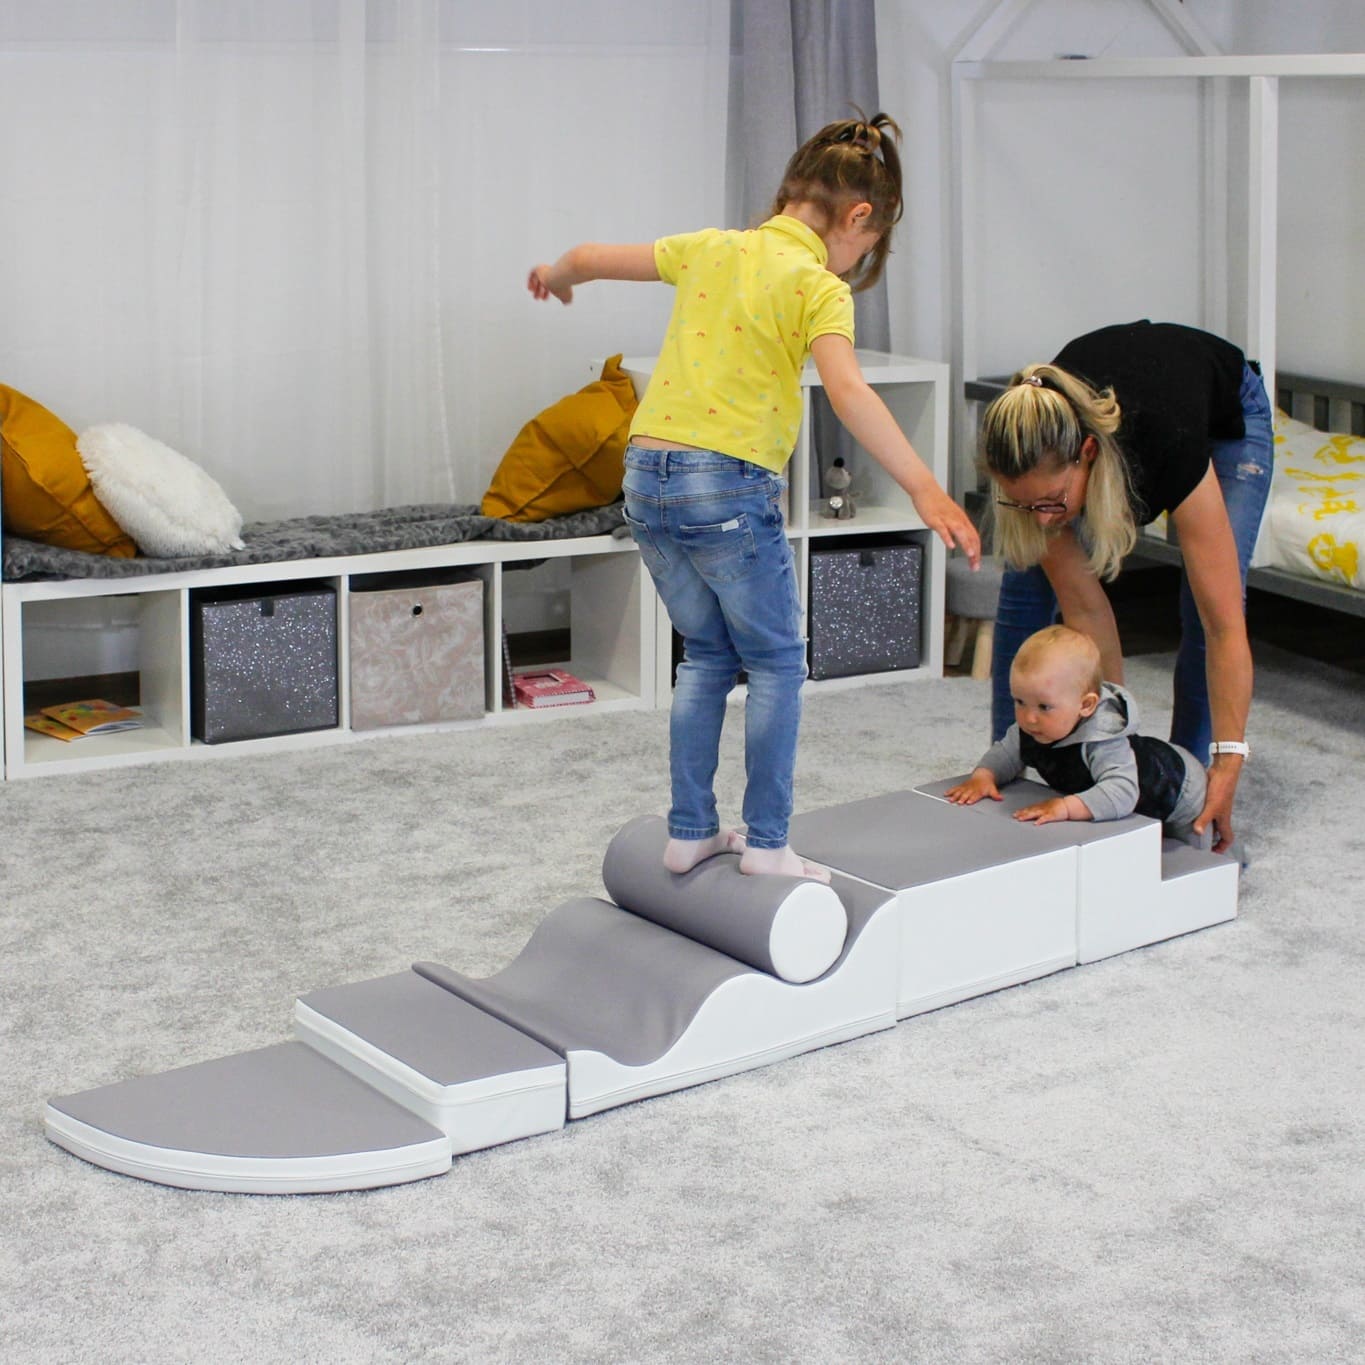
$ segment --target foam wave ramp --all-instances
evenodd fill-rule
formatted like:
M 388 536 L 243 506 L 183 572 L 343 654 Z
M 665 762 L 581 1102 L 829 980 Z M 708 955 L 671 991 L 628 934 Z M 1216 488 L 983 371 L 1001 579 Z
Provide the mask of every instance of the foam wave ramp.
M 1231 859 L 1163 842 L 1159 825 L 1140 816 L 1105 824 L 1022 825 L 1008 816 L 1045 791 L 1030 782 L 1013 783 L 1004 800 L 961 809 L 941 800 L 954 779 L 797 816 L 790 831 L 794 848 L 835 870 L 830 887 L 800 879 L 743 876 L 736 855 L 722 854 L 679 876 L 663 870 L 664 821 L 643 816 L 622 827 L 603 858 L 604 898 L 575 898 L 550 911 L 516 958 L 495 975 L 477 980 L 441 964 L 418 962 L 408 971 L 308 993 L 294 1003 L 294 1038 L 268 1047 L 50 1100 L 45 1129 L 53 1142 L 99 1167 L 174 1187 L 262 1193 L 322 1192 L 400 1184 L 444 1173 L 457 1155 L 543 1133 L 612 1107 L 716 1079 L 893 1026 L 900 1019 L 1231 919 L 1236 913 L 1238 867 Z

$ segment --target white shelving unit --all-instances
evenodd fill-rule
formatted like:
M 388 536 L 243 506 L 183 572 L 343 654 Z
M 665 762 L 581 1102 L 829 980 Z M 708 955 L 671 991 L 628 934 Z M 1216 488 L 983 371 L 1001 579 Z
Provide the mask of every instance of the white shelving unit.
M 849 520 L 822 517 L 821 452 L 816 449 L 810 417 L 813 393 L 821 387 L 816 367 L 808 363 L 802 375 L 803 419 L 789 470 L 788 536 L 795 551 L 803 614 L 808 610 L 811 547 L 825 537 L 898 537 L 921 544 L 924 551 L 921 614 L 924 632 L 920 667 L 809 683 L 815 689 L 845 688 L 873 683 L 942 677 L 946 548 L 918 516 L 909 497 L 865 450 L 856 447 L 846 459 L 852 474 L 857 513 Z M 877 389 L 915 449 L 946 489 L 948 478 L 949 369 L 946 363 L 859 349 L 857 356 L 865 379 Z M 654 367 L 654 357 L 625 358 L 623 366 L 641 393 Z M 660 702 L 665 705 L 669 676 L 669 631 L 664 618 L 656 674 L 664 691 Z M 594 373 L 600 373 L 601 360 L 594 362 Z
M 501 689 L 504 568 L 533 560 L 567 560 L 570 589 L 570 658 L 551 661 L 568 667 L 595 689 L 594 712 L 653 708 L 659 695 L 655 675 L 658 601 L 632 543 L 608 535 L 555 541 L 475 542 L 346 558 L 317 559 L 111 580 L 67 580 L 3 585 L 4 772 L 7 779 L 83 771 L 146 762 L 309 747 L 383 735 L 506 724 L 534 724 L 577 708 L 505 709 Z M 190 736 L 190 598 L 196 588 L 248 585 L 268 593 L 301 581 L 329 583 L 337 591 L 339 724 L 332 729 L 207 745 Z M 482 719 L 352 732 L 349 726 L 349 582 L 352 574 L 395 574 L 446 568 L 476 571 L 485 583 L 485 713 Z M 137 638 L 142 728 L 65 743 L 24 729 L 26 616 L 60 617 L 63 606 L 102 597 L 124 598 Z
M 386 735 L 475 728 L 495 724 L 539 724 L 577 714 L 662 707 L 670 703 L 672 630 L 632 541 L 607 535 L 555 541 L 473 542 L 422 549 L 123 578 L 5 583 L 0 591 L 5 779 L 80 772 L 139 763 L 296 749 Z M 334 728 L 209 745 L 191 738 L 190 596 L 196 589 L 249 586 L 267 594 L 303 581 L 328 583 L 336 590 L 338 618 L 338 723 Z M 349 713 L 349 586 L 352 575 L 404 574 L 435 569 L 474 570 L 485 583 L 485 714 L 479 719 L 352 732 Z M 29 635 L 67 614 L 74 620 L 97 598 L 123 598 L 117 631 L 136 631 L 142 728 L 104 736 L 88 736 L 69 744 L 26 730 L 25 652 Z M 849 521 L 821 517 L 820 458 L 811 435 L 810 401 L 819 379 L 811 366 L 802 378 L 806 415 L 791 466 L 788 534 L 796 552 L 804 611 L 808 601 L 811 548 L 824 537 L 886 537 L 916 541 L 924 547 L 921 667 L 809 684 L 817 689 L 942 676 L 945 547 L 923 526 L 908 497 L 863 450 L 849 456 L 858 511 Z M 543 559 L 568 561 L 570 658 L 542 662 L 565 665 L 594 688 L 597 700 L 587 708 L 506 709 L 501 686 L 505 571 Z M 860 351 L 860 363 L 921 455 L 945 485 L 947 476 L 948 368 L 944 363 Z M 653 360 L 636 358 L 625 365 L 639 386 L 647 379 Z M 108 671 L 76 665 L 72 677 Z

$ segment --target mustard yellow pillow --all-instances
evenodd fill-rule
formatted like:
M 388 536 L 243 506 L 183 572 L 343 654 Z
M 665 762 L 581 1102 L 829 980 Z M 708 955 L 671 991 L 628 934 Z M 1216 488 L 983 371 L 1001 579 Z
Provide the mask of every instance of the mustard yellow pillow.
M 624 471 L 623 460 L 631 420 L 637 404 L 633 383 L 621 367 L 621 354 L 606 361 L 600 379 L 551 405 L 523 427 L 504 456 L 480 505 L 483 515 L 528 523 L 609 504 L 621 495 Z
M 134 541 L 125 533 L 96 498 L 85 467 L 78 452 L 75 433 L 46 408 L 16 390 L 0 384 L 0 497 L 3 501 L 3 523 L 6 531 L 33 540 L 79 551 L 133 558 L 137 552 Z

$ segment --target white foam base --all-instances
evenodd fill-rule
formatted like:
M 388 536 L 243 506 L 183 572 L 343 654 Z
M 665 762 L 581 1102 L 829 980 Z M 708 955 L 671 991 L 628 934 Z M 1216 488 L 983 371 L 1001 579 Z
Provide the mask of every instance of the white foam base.
M 254 1158 L 172 1149 L 126 1139 L 70 1117 L 49 1105 L 44 1116 L 47 1135 L 54 1143 L 86 1161 L 115 1172 L 159 1184 L 186 1189 L 239 1193 L 276 1194 L 324 1193 L 383 1187 L 417 1181 L 446 1173 L 451 1166 L 452 1148 L 446 1139 L 398 1148 L 318 1157 Z
M 734 1074 L 895 1025 L 898 925 L 891 902 L 875 911 L 841 963 L 817 981 L 795 985 L 755 971 L 726 981 L 708 997 L 676 1044 L 655 1062 L 645 1066 L 626 1066 L 598 1051 L 576 1050 L 568 1052 L 569 1118 L 576 1119 L 616 1106 Z
M 1074 966 L 1077 960 L 1075 900 L 1070 891 L 1077 878 L 1076 849 L 1060 849 L 1032 858 L 901 891 L 894 904 L 900 921 L 897 1017 L 904 1018 L 1025 982 Z
M 1233 859 L 1175 845 L 1164 853 L 1159 823 L 1149 820 L 1138 829 L 1080 846 L 1077 903 L 1078 963 L 1088 963 L 1231 920 L 1236 917 L 1239 868 Z M 1167 869 L 1179 875 L 1164 876 Z
M 480 1078 L 444 1086 L 369 1043 L 357 1034 L 312 1009 L 301 1000 L 294 1003 L 294 1027 L 296 1037 L 390 1099 L 447 1134 L 454 1155 L 458 1155 L 563 1128 L 566 1114 L 566 1068 L 564 1064 Z

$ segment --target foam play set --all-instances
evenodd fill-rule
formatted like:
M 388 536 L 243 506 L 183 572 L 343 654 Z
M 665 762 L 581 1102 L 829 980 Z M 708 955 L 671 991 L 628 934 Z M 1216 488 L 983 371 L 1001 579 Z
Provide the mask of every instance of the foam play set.
M 1163 839 L 1160 824 L 1139 815 L 1108 823 L 1024 824 L 1009 817 L 1047 790 L 1024 780 L 1007 787 L 1004 801 L 959 808 L 941 799 L 951 780 L 798 815 L 790 827 L 793 848 L 833 869 L 832 883 L 739 873 L 737 855 L 722 854 L 679 876 L 661 866 L 667 827 L 656 816 L 633 819 L 611 840 L 602 865 L 607 898 L 573 898 L 549 913 L 507 968 L 481 980 L 428 961 L 400 973 L 309 992 L 294 1004 L 294 1038 L 272 1046 L 52 1099 L 45 1125 L 50 1140 L 91 1163 L 131 1176 L 183 1188 L 264 1193 L 326 1192 L 397 1184 L 443 1174 L 460 1154 L 555 1130 L 605 1109 L 719 1078 L 895 1025 L 901 1019 L 1234 918 L 1237 910 L 1237 862 Z

